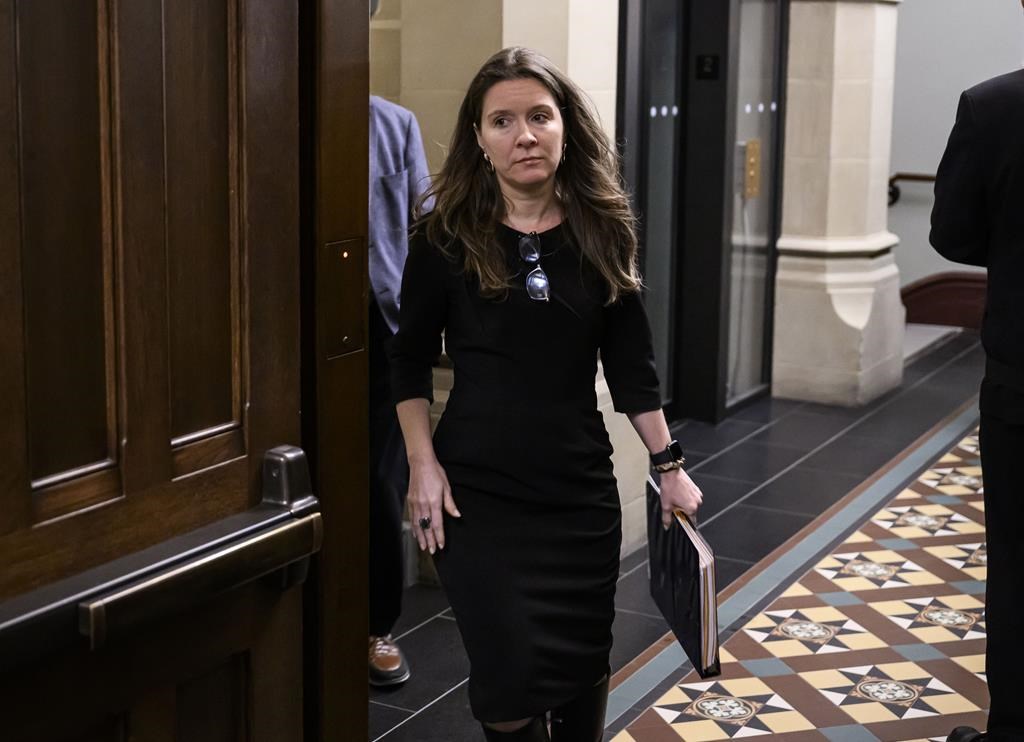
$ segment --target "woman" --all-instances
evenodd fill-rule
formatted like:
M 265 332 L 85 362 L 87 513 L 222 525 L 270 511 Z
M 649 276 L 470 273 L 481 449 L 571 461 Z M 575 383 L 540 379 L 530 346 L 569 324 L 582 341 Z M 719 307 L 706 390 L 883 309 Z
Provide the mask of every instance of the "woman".
M 666 453 L 671 440 L 661 407 L 648 324 L 640 297 L 632 213 L 616 176 L 614 156 L 582 92 L 544 57 L 523 48 L 508 48 L 491 57 L 475 76 L 461 106 L 448 158 L 427 195 L 435 206 L 417 222 L 403 279 L 400 326 L 392 348 L 393 386 L 410 465 L 409 500 L 420 546 L 432 553 L 471 661 L 470 702 L 488 740 L 598 740 L 602 737 L 621 533 L 621 516 L 608 436 L 596 404 L 595 377 L 599 351 L 616 410 L 626 413 L 647 447 L 669 469 L 662 475 L 662 504 L 666 525 L 673 507 L 695 514 L 702 494 L 682 470 L 680 456 Z M 430 433 L 431 365 L 440 353 L 442 332 L 455 369 L 455 383 L 432 441 Z M 551 711 L 550 738 L 545 719 Z

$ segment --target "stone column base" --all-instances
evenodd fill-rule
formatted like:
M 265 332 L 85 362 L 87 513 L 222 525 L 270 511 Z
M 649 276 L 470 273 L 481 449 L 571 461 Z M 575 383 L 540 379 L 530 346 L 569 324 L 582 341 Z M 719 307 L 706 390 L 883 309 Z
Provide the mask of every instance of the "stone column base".
M 775 309 L 775 332 L 773 362 L 773 396 L 843 406 L 863 405 L 901 383 L 903 370 L 902 347 L 906 313 L 900 298 L 899 274 L 891 251 L 872 257 L 845 257 L 780 255 L 778 264 Z

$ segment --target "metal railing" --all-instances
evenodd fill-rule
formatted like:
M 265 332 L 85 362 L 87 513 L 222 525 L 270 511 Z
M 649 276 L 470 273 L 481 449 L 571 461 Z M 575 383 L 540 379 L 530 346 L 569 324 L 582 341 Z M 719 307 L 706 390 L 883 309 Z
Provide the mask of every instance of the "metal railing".
M 901 190 L 897 184 L 899 181 L 935 183 L 936 175 L 909 173 L 896 173 L 890 177 L 888 185 L 888 204 L 890 207 L 897 203 L 901 196 Z

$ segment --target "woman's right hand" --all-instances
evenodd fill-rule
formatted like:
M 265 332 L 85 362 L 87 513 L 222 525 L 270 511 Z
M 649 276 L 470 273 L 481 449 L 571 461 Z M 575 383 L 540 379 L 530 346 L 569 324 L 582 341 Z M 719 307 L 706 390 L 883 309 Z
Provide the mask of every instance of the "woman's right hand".
M 451 490 L 446 474 L 435 457 L 429 459 L 410 461 L 410 475 L 408 497 L 413 527 L 420 548 L 434 554 L 437 549 L 443 549 L 445 544 L 443 517 L 443 511 L 456 518 L 461 517 L 452 497 Z M 429 518 L 429 528 L 422 528 L 420 524 L 424 518 Z
M 682 510 L 686 515 L 695 520 L 697 512 L 703 501 L 703 494 L 699 488 L 681 467 L 661 474 L 660 479 L 661 505 L 663 528 L 668 529 L 672 522 L 673 517 L 672 513 L 676 509 Z

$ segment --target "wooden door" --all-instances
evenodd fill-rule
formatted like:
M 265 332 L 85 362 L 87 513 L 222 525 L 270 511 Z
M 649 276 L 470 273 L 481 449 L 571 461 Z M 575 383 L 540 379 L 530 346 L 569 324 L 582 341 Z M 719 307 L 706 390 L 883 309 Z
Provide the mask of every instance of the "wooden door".
M 300 400 L 299 3 L 279 0 L 0 0 L 0 488 L 0 738 L 10 742 L 147 740 L 284 742 L 301 739 L 303 726 L 302 581 L 309 555 L 320 547 L 321 521 L 300 450 L 274 447 L 301 445 Z

